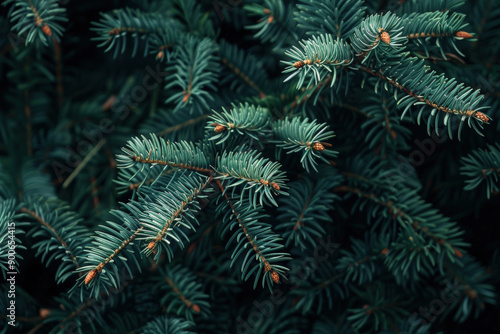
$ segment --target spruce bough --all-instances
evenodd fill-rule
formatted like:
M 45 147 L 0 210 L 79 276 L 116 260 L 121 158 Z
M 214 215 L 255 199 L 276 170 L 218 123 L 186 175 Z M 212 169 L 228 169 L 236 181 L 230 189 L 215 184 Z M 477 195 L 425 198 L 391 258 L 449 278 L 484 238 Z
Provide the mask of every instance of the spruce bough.
M 5 0 L 0 25 L 5 34 L 0 59 L 5 109 L 0 113 L 0 269 L 5 280 L 16 271 L 15 318 L 1 310 L 1 331 L 25 333 L 349 333 L 428 333 L 453 331 L 456 327 L 493 329 L 491 313 L 498 311 L 497 292 L 499 261 L 495 220 L 490 215 L 498 204 L 500 157 L 498 149 L 499 88 L 498 10 L 492 10 L 492 1 L 259 0 L 240 2 L 177 0 L 125 1 L 114 7 L 91 0 L 84 6 L 62 1 Z M 1 283 L 0 304 L 5 311 L 11 303 L 11 284 Z M 35 278 L 49 288 L 34 287 Z

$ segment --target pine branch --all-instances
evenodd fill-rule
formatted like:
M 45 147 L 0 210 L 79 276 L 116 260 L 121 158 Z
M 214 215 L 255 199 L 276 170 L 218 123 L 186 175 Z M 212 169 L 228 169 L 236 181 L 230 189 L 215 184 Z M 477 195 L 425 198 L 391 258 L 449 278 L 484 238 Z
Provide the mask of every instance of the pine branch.
M 3 3 L 4 7 L 12 3 L 12 6 L 9 11 L 10 21 L 13 23 L 12 30 L 16 30 L 19 36 L 26 36 L 25 43 L 26 46 L 31 43 L 40 42 L 47 47 L 52 38 L 59 42 L 64 29 L 61 25 L 62 22 L 67 22 L 68 20 L 65 16 L 66 8 L 59 8 L 59 1 L 55 0 L 8 0 Z
M 311 167 L 317 172 L 317 163 L 316 158 L 328 163 L 327 157 L 336 157 L 338 152 L 325 148 L 333 146 L 325 141 L 335 136 L 333 131 L 326 131 L 330 127 L 325 123 L 316 123 L 316 120 L 311 121 L 307 118 L 295 117 L 291 119 L 279 120 L 275 123 L 273 130 L 276 139 L 272 141 L 277 144 L 280 153 L 282 148 L 288 151 L 287 153 L 301 152 L 302 156 L 300 161 L 303 167 L 309 172 Z
M 227 213 L 225 205 L 217 209 L 225 214 L 223 236 L 237 225 L 240 229 L 238 232 L 234 233 L 228 244 L 236 239 L 237 245 L 233 252 L 231 266 L 232 266 L 238 257 L 245 255 L 244 261 L 241 266 L 242 270 L 242 279 L 247 280 L 253 272 L 257 272 L 254 283 L 254 290 L 256 286 L 263 269 L 264 271 L 262 278 L 262 288 L 266 284 L 271 292 L 273 283 L 278 284 L 280 281 L 279 277 L 284 275 L 288 269 L 286 267 L 276 264 L 276 262 L 290 259 L 288 254 L 279 252 L 284 246 L 277 242 L 281 240 L 271 230 L 269 225 L 260 223 L 256 220 L 264 217 L 258 209 L 252 208 L 251 203 L 241 201 L 234 203 L 227 193 L 225 188 L 219 180 L 214 181 L 222 192 L 225 199 L 230 208 L 231 213 Z M 250 260 L 252 251 L 255 252 L 255 258 L 260 262 L 250 270 Z M 245 254 L 246 247 L 245 242 L 245 237 L 250 246 L 249 249 Z
M 492 194 L 497 194 L 500 189 L 498 185 L 500 173 L 500 144 L 495 145 L 487 145 L 488 150 L 482 149 L 480 148 L 467 156 L 461 158 L 461 174 L 467 177 L 465 190 L 471 190 L 475 189 L 481 185 L 486 191 L 486 195 L 489 200 Z
M 62 283 L 72 275 L 72 271 L 80 267 L 78 259 L 81 255 L 81 251 L 89 236 L 88 231 L 81 225 L 82 219 L 68 209 L 70 208 L 64 205 L 58 206 L 62 203 L 54 202 L 50 206 L 45 199 L 28 203 L 28 207 L 19 208 L 19 212 L 26 214 L 42 225 L 45 229 L 39 229 L 35 226 L 33 237 L 42 237 L 46 238 L 33 246 L 38 249 L 37 255 L 42 254 L 42 261 L 48 256 L 47 265 L 54 259 L 61 259 L 61 263 L 56 274 L 58 284 Z M 55 251 L 62 246 L 62 254 Z M 64 256 L 68 256 L 71 261 L 64 261 Z M 55 211 L 54 215 L 51 211 Z
M 347 39 L 354 31 L 356 27 L 365 15 L 366 7 L 363 6 L 363 1 L 357 0 L 342 1 L 336 0 L 318 1 L 320 0 L 301 0 L 297 6 L 298 11 L 295 15 L 295 19 L 298 23 L 299 27 L 305 30 L 308 35 L 330 34 L 338 38 Z
M 271 116 L 268 110 L 259 106 L 256 106 L 247 103 L 238 105 L 233 104 L 231 109 L 227 110 L 222 106 L 223 113 L 219 113 L 215 110 L 209 118 L 208 124 L 206 127 L 209 132 L 212 128 L 217 133 L 208 139 L 210 140 L 217 140 L 216 144 L 219 145 L 234 135 L 247 136 L 254 140 L 258 141 L 259 140 L 258 136 L 268 136 L 270 133 L 269 127 L 271 120 Z

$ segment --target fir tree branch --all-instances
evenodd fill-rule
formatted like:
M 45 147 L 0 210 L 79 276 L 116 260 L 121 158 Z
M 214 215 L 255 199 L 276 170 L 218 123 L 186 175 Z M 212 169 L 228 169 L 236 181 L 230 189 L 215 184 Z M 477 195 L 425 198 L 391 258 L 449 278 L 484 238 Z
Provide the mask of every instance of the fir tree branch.
M 223 194 L 231 209 L 234 215 L 238 221 L 240 227 L 247 239 L 251 247 L 255 252 L 261 261 L 264 265 L 264 269 L 265 273 L 270 272 L 273 281 L 277 284 L 279 283 L 279 275 L 277 271 L 270 264 L 261 253 L 259 246 L 257 244 L 248 233 L 246 229 L 245 225 L 241 219 L 239 214 L 236 210 L 234 205 L 227 194 L 225 189 L 219 179 L 214 180 Z
M 19 212 L 24 213 L 26 213 L 32 217 L 36 220 L 43 226 L 49 230 L 51 231 L 51 232 L 61 245 L 65 248 L 69 255 L 71 259 L 74 263 L 77 269 L 79 268 L 79 264 L 76 258 L 76 257 L 68 245 L 60 236 L 54 228 L 46 222 L 35 212 L 25 207 L 19 208 Z
M 106 264 L 107 264 L 114 259 L 113 258 L 119 254 L 129 243 L 133 241 L 136 236 L 144 229 L 144 226 L 140 226 L 129 238 L 125 239 L 119 247 L 102 262 L 95 268 L 89 271 L 86 276 L 85 279 L 85 285 L 89 284 L 91 282 L 95 279 L 97 275 L 101 273 Z

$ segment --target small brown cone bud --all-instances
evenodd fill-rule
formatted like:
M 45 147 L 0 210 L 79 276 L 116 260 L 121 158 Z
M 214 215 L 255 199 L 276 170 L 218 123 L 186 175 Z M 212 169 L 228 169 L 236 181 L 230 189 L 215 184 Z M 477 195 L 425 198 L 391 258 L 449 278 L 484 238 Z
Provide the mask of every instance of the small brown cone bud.
M 271 274 L 272 279 L 274 283 L 278 284 L 279 282 L 279 274 L 275 271 L 274 270 Z
M 262 179 L 259 181 L 265 186 L 267 186 L 269 183 L 269 181 Z
M 159 51 L 161 52 L 158 52 L 157 57 L 158 59 L 162 59 L 163 57 L 163 51 Z
M 324 145 L 318 142 L 316 143 L 314 143 L 312 147 L 313 147 L 313 149 L 317 151 L 321 151 L 325 150 L 325 149 Z
M 274 19 L 273 15 L 270 15 L 268 18 L 268 23 L 272 23 Z
M 311 64 L 311 60 L 310 59 L 306 59 L 305 61 L 304 59 L 304 64 L 309 65 Z
M 458 249 L 454 249 L 455 254 L 460 258 L 464 257 L 463 256 L 463 255 Z
M 49 315 L 51 311 L 49 309 L 45 308 L 41 308 L 39 311 L 39 314 L 41 318 L 45 319 Z
M 274 182 L 271 182 L 271 185 L 274 189 L 279 190 L 280 190 L 280 188 L 278 184 Z
M 382 41 L 386 43 L 386 44 L 390 44 L 390 38 L 389 34 L 385 31 L 383 31 L 380 36 Z
M 382 250 L 381 252 L 382 253 L 380 254 L 387 255 L 389 251 L 390 250 L 386 248 Z
M 489 119 L 488 118 L 484 113 L 480 112 L 476 112 L 474 115 L 476 118 L 486 123 L 488 123 Z
M 196 304 L 195 303 L 192 307 L 192 310 L 197 313 L 200 313 L 200 307 Z
M 148 244 L 147 248 L 150 250 L 154 248 L 156 244 L 154 241 L 152 241 Z
M 50 27 L 48 25 L 44 25 L 42 28 L 43 33 L 48 36 L 51 36 L 52 34 Z
M 469 33 L 464 31 L 459 31 L 455 33 L 455 36 L 460 37 L 466 39 L 472 38 L 474 36 Z
M 92 269 L 94 270 L 89 271 L 87 275 L 86 274 L 85 283 L 86 285 L 90 283 L 95 277 L 97 273 L 96 270 L 97 269 Z
M 220 124 L 216 126 L 214 130 L 215 132 L 219 133 L 226 130 L 226 127 L 222 125 L 220 125 Z
M 295 62 L 293 66 L 298 69 L 299 68 L 300 68 L 305 64 L 301 61 L 296 61 L 298 62 Z
M 265 8 L 263 10 L 265 14 L 270 14 L 271 12 L 269 9 Z

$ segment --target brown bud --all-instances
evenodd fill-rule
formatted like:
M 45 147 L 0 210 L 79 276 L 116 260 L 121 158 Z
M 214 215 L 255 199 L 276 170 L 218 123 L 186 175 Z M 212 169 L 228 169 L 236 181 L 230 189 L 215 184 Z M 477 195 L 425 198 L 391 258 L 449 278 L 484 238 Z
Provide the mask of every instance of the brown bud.
M 390 38 L 389 34 L 385 31 L 383 31 L 380 35 L 381 40 L 387 44 L 390 44 Z
M 265 186 L 267 186 L 269 183 L 269 181 L 262 179 L 260 179 L 260 182 Z
M 298 62 L 295 62 L 293 66 L 298 69 L 299 68 L 300 68 L 305 64 L 301 61 L 296 61 Z
M 45 319 L 49 315 L 51 311 L 49 309 L 45 308 L 41 308 L 39 311 L 39 314 L 41 318 Z
M 313 147 L 313 149 L 317 151 L 321 151 L 325 150 L 325 149 L 324 145 L 318 142 L 316 143 L 314 143 L 312 147 Z
M 222 125 L 220 125 L 220 124 L 216 126 L 214 130 L 215 132 L 219 133 L 226 130 L 226 127 Z
M 197 304 L 193 304 L 195 305 L 192 305 L 192 310 L 197 313 L 200 313 L 200 308 Z
M 154 248 L 156 244 L 156 243 L 155 241 L 151 241 L 148 245 L 147 248 L 150 250 Z
M 464 257 L 463 256 L 463 255 L 458 249 L 454 249 L 455 254 L 460 258 Z
M 274 283 L 278 284 L 279 282 L 279 274 L 275 271 L 274 270 L 271 274 L 272 279 Z
M 469 33 L 464 31 L 459 31 L 455 33 L 456 38 L 457 37 L 460 37 L 466 39 L 472 38 L 474 36 Z
M 273 15 L 270 15 L 268 18 L 268 23 L 272 23 L 274 19 Z
M 381 252 L 382 253 L 380 254 L 387 255 L 389 251 L 390 250 L 386 248 L 382 250 Z
M 86 274 L 85 283 L 86 285 L 90 283 L 95 277 L 97 274 L 97 273 L 96 269 L 92 269 L 94 270 L 89 271 L 87 275 Z
M 161 52 L 158 52 L 157 57 L 158 59 L 162 59 L 163 57 L 163 51 L 159 51 Z
M 474 115 L 475 117 L 483 122 L 488 123 L 489 119 L 488 118 L 484 113 L 480 112 L 476 112 Z
M 44 25 L 42 28 L 43 33 L 48 36 L 51 36 L 52 34 L 50 27 L 48 25 Z
M 274 182 L 271 182 L 271 185 L 274 189 L 279 190 L 280 190 L 280 188 L 278 184 Z
M 265 8 L 263 10 L 265 14 L 270 14 L 271 12 L 269 9 Z
M 306 59 L 305 61 L 304 59 L 304 64 L 309 65 L 311 64 L 311 60 L 310 59 Z

